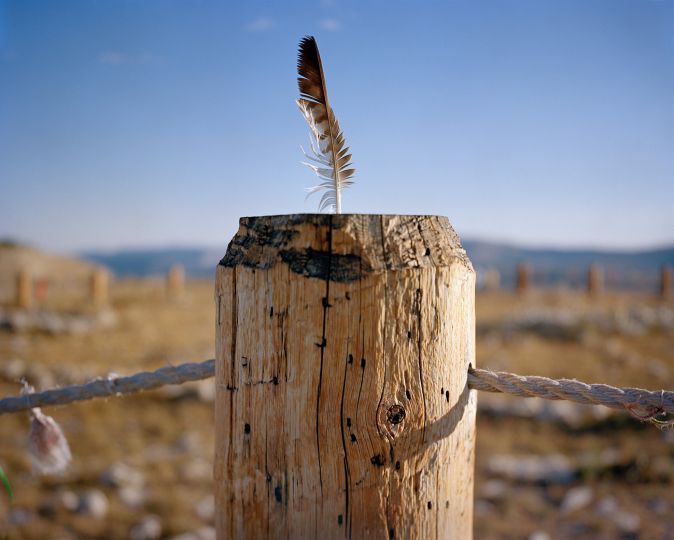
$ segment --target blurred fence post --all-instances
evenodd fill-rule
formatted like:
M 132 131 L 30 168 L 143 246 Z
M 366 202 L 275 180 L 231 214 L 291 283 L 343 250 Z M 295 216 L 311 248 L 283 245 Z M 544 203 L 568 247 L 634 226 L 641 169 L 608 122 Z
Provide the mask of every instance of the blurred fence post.
M 185 283 L 185 272 L 182 265 L 177 264 L 170 267 L 167 277 L 167 293 L 170 298 L 178 298 L 184 293 Z
M 399 216 L 302 214 L 244 218 L 216 272 L 216 443 L 214 472 L 217 538 L 281 538 L 472 538 L 476 395 L 467 388 L 467 367 L 475 361 L 475 273 L 447 219 L 433 216 Z
M 664 300 L 671 298 L 672 294 L 672 270 L 667 264 L 663 264 L 661 268 L 660 277 L 660 297 Z
M 525 294 L 528 290 L 530 286 L 530 270 L 527 264 L 523 263 L 518 263 L 516 270 L 516 292 L 520 295 Z
M 31 309 L 33 306 L 34 295 L 33 297 L 33 281 L 30 273 L 26 270 L 22 269 L 17 272 L 15 284 L 16 290 L 15 289 L 16 297 L 16 306 L 21 309 Z
M 95 308 L 99 308 L 107 306 L 109 301 L 109 274 L 107 269 L 99 267 L 93 270 L 90 277 L 90 302 Z
M 602 268 L 599 264 L 593 263 L 588 267 L 587 282 L 587 292 L 590 297 L 599 297 L 603 293 L 604 287 L 604 273 Z

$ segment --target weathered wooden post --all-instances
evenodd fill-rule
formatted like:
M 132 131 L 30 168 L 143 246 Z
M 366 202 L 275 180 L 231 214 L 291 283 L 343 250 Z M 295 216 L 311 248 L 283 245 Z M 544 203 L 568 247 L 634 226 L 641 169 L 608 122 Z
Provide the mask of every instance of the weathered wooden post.
M 590 297 L 599 297 L 603 293 L 604 285 L 604 275 L 602 267 L 594 262 L 588 267 L 587 282 L 587 292 Z
M 92 272 L 90 278 L 90 302 L 95 308 L 99 308 L 107 306 L 109 301 L 109 275 L 107 269 L 101 267 L 97 267 Z
M 672 297 L 672 270 L 667 264 L 663 264 L 661 268 L 660 277 L 660 295 L 661 299 L 666 300 Z
M 184 293 L 185 283 L 185 275 L 184 266 L 176 264 L 171 267 L 167 275 L 167 293 L 170 298 L 179 298 Z
M 518 263 L 516 270 L 516 291 L 518 295 L 523 295 L 528 291 L 529 287 L 529 275 L 530 273 L 528 265 L 524 263 Z
M 215 460 L 216 526 L 218 538 L 472 538 L 476 395 L 467 389 L 467 367 L 474 362 L 474 270 L 447 218 L 431 216 L 399 216 L 303 214 L 244 218 L 216 272 L 216 439 Z
M 33 306 L 33 281 L 29 271 L 21 269 L 17 272 L 15 284 L 16 306 L 21 309 L 31 309 Z

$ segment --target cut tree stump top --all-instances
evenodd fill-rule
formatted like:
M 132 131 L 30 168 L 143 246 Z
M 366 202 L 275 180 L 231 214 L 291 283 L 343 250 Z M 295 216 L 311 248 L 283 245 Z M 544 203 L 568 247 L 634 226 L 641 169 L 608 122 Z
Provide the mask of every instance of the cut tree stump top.
M 241 218 L 239 230 L 228 246 L 227 253 L 219 264 L 226 267 L 244 266 L 254 268 L 267 269 L 281 263 L 288 265 L 292 271 L 310 277 L 339 282 L 356 281 L 369 274 L 409 268 L 443 267 L 458 263 L 473 269 L 457 235 L 446 217 L 425 215 L 329 214 L 290 214 L 282 215 Z M 321 236 L 327 228 L 329 232 L 327 251 Z M 315 229 L 316 235 L 311 234 L 311 229 Z

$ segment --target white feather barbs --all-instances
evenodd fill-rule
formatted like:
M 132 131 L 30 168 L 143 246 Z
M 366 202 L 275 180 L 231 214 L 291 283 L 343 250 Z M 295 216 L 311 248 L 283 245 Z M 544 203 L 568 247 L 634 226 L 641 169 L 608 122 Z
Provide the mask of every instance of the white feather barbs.
M 319 210 L 323 210 L 331 206 L 336 213 L 341 213 L 341 190 L 352 185 L 353 181 L 349 179 L 341 179 L 340 175 L 336 174 L 334 165 L 336 161 L 332 155 L 331 146 L 328 139 L 321 135 L 321 131 L 316 124 L 313 113 L 303 100 L 296 100 L 297 105 L 306 120 L 311 132 L 309 141 L 311 152 L 309 155 L 301 145 L 300 147 L 305 157 L 318 165 L 306 162 L 300 162 L 312 170 L 324 182 L 306 189 L 307 197 L 319 191 L 325 191 L 319 204 Z

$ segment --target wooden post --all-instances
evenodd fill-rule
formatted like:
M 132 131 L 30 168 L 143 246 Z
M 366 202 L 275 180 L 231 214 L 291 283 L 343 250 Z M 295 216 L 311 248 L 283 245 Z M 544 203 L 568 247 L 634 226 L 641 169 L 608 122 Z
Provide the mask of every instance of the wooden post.
M 170 298 L 178 298 L 183 294 L 185 285 L 185 272 L 182 265 L 177 264 L 170 267 L 167 277 L 167 293 Z
M 664 300 L 669 299 L 672 295 L 672 272 L 671 268 L 667 264 L 663 264 L 661 268 L 660 285 L 660 297 Z
M 94 269 L 90 278 L 90 300 L 92 305 L 97 308 L 100 308 L 108 305 L 109 299 L 109 278 L 108 271 L 104 268 L 99 267 Z
M 603 292 L 604 286 L 604 275 L 602 267 L 594 262 L 588 267 L 587 284 L 587 289 L 588 295 L 595 298 L 600 296 Z
M 218 538 L 446 538 L 469 539 L 472 535 L 476 395 L 466 385 L 468 364 L 475 365 L 474 270 L 447 218 L 430 216 L 400 216 L 303 214 L 240 219 L 240 226 L 216 272 L 216 438 L 215 459 L 216 529 Z
M 529 287 L 529 267 L 524 263 L 518 263 L 516 270 L 516 290 L 519 295 L 523 295 L 528 291 Z
M 19 309 L 31 309 L 33 306 L 33 282 L 30 273 L 26 270 L 20 270 L 16 276 L 16 304 Z

